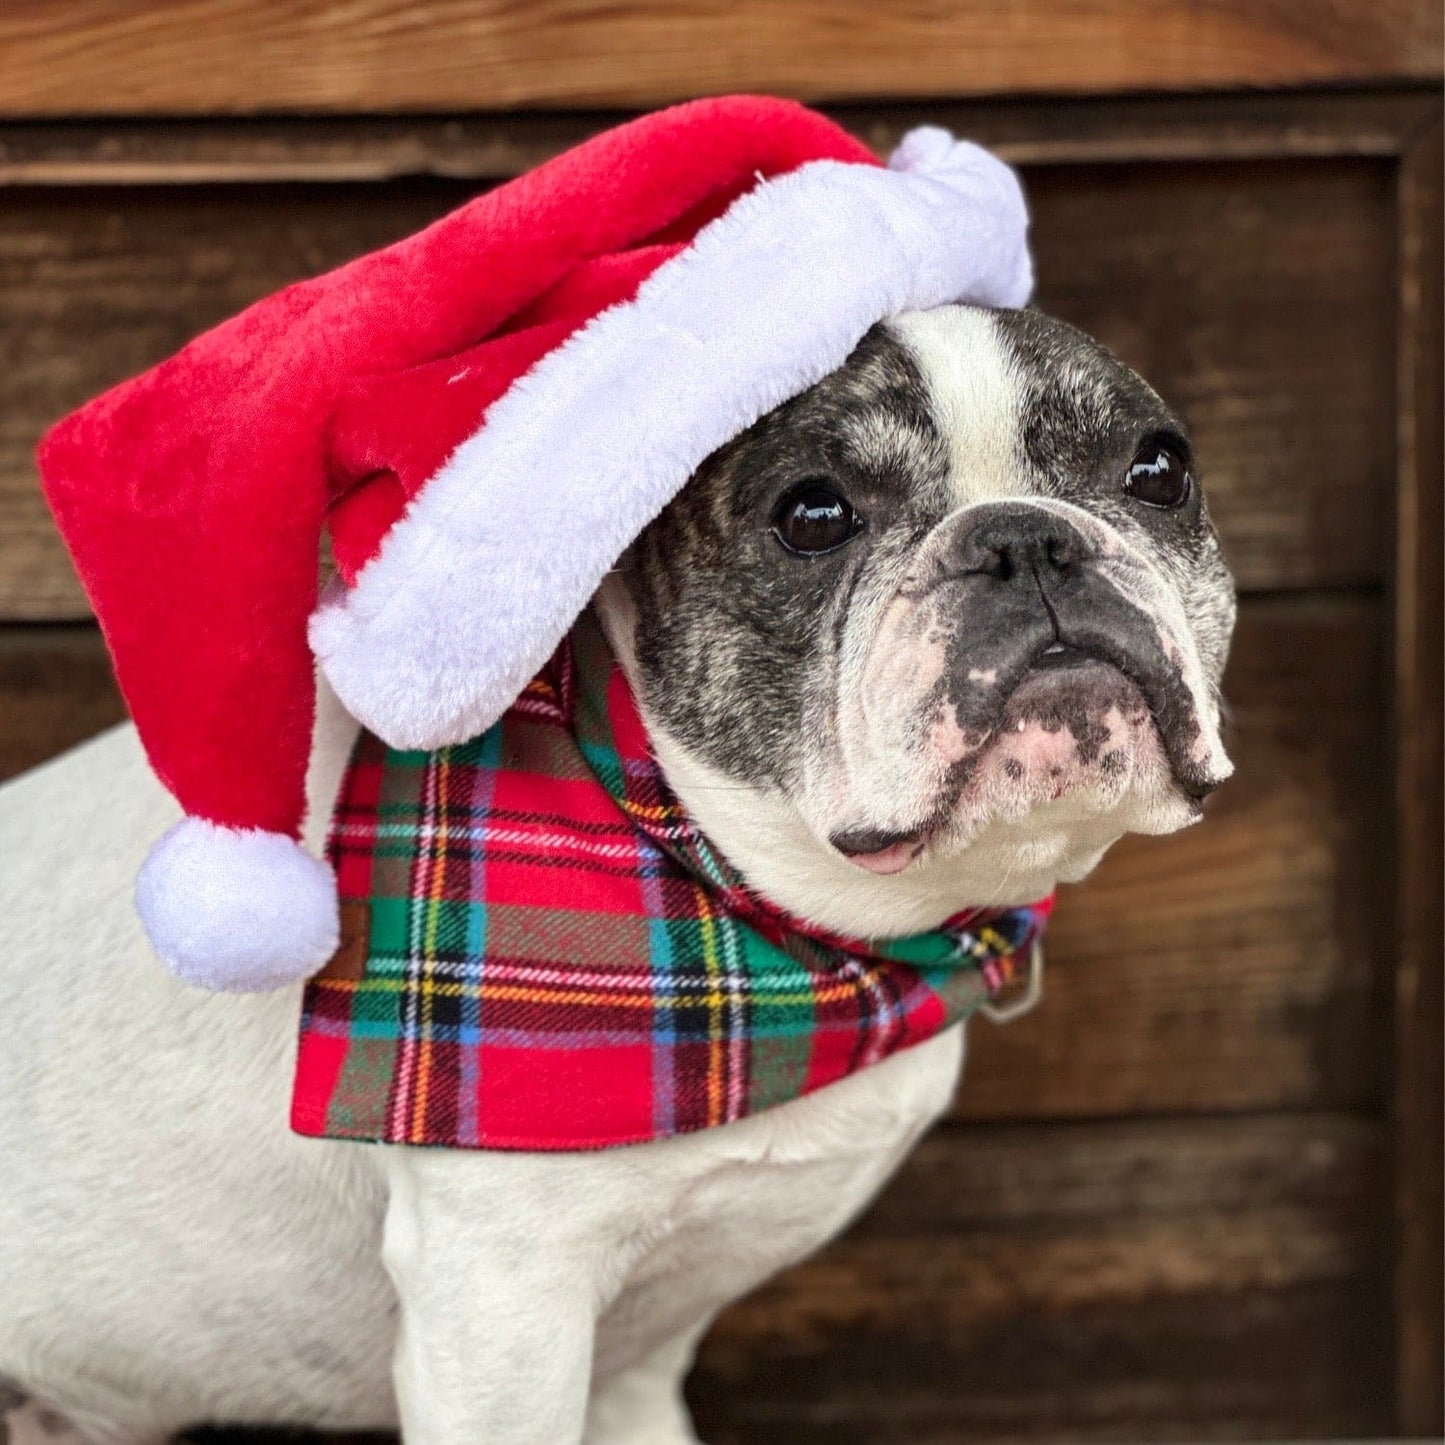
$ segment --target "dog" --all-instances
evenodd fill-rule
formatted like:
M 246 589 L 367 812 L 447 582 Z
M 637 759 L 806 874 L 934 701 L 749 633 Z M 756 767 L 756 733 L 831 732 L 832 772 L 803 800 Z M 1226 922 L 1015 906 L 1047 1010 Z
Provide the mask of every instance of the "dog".
M 0 789 L 7 1037 L 0 1061 L 0 1375 L 30 1402 L 8 1416 L 17 1440 L 37 1410 L 92 1445 L 147 1445 L 200 1421 L 394 1429 L 425 1445 L 674 1445 L 695 1439 L 680 1390 L 696 1341 L 726 1304 L 825 1243 L 862 1210 L 953 1096 L 965 1047 L 961 1025 L 808 1096 L 713 1130 L 627 1148 L 557 1155 L 417 1149 L 298 1139 L 285 1129 L 300 990 L 235 997 L 188 991 L 156 966 L 132 910 L 131 883 L 145 849 L 177 816 L 124 726 Z M 1122 833 L 1164 834 L 1192 823 L 1230 768 L 1221 740 L 1219 685 L 1234 620 L 1234 589 L 1200 488 L 1186 426 L 1144 381 L 1083 333 L 1040 313 L 951 306 L 879 323 L 838 371 L 760 420 L 708 460 L 606 579 L 593 604 L 637 697 L 664 775 L 703 832 L 763 896 L 806 921 L 847 934 L 881 936 L 931 929 L 964 906 L 1020 905 L 1085 876 Z M 356 727 L 324 689 L 309 779 L 309 845 L 318 850 Z

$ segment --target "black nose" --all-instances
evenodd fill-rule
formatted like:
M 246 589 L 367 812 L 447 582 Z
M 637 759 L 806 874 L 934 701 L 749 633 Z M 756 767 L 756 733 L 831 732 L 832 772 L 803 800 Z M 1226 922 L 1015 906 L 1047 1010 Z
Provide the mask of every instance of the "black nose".
M 976 516 L 961 529 L 954 546 L 956 563 L 962 572 L 983 574 L 1005 583 L 1016 581 L 1032 584 L 1036 578 L 1041 581 L 1050 574 L 1066 573 L 1085 559 L 1087 544 L 1074 527 L 1064 519 L 1039 507 L 1004 505 L 982 507 Z

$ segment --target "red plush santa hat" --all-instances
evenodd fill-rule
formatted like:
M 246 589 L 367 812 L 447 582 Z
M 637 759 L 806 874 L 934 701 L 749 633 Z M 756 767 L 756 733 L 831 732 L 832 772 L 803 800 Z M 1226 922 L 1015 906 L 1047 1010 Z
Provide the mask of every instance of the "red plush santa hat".
M 120 684 L 154 769 L 188 816 L 151 851 L 136 900 L 157 953 L 178 975 L 213 988 L 262 989 L 315 971 L 338 943 L 334 880 L 298 843 L 314 714 L 313 654 L 347 709 L 393 747 L 428 748 L 463 741 L 491 725 L 545 660 L 620 554 L 713 450 L 839 365 L 878 319 L 958 300 L 1021 306 L 1031 287 L 1024 204 L 1014 173 L 983 151 L 933 128 L 912 132 L 886 168 L 836 124 L 792 102 L 736 96 L 682 105 L 611 130 L 461 208 L 418 234 L 262 301 L 56 425 L 39 449 L 45 490 L 107 638 Z M 328 530 L 341 577 L 317 602 L 318 547 Z

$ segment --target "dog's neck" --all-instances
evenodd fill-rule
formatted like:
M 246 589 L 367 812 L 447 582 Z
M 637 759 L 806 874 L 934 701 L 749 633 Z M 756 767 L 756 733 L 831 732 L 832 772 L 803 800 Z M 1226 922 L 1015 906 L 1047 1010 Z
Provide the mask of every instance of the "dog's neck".
M 926 856 L 901 875 L 880 878 L 863 871 L 818 839 L 785 796 L 736 781 L 704 762 L 675 739 L 649 711 L 633 647 L 635 612 L 625 586 L 615 573 L 606 580 L 594 601 L 608 639 L 635 691 L 657 760 L 669 783 L 698 826 L 759 894 L 787 911 L 818 926 L 856 936 L 901 936 L 932 929 L 963 908 L 1018 906 L 1049 894 L 1060 881 L 1074 881 L 1088 873 L 1121 832 L 1110 818 L 1093 826 L 996 828 L 962 852 L 947 857 Z

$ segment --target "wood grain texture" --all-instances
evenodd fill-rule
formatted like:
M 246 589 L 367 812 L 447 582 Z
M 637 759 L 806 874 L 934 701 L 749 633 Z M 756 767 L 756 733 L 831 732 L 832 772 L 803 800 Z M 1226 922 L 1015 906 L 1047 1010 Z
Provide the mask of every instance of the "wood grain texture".
M 1442 1325 L 1442 1219 L 1445 1215 L 1442 1169 L 1445 1021 L 1441 981 L 1445 965 L 1445 925 L 1442 921 L 1442 677 L 1442 493 L 1445 489 L 1445 440 L 1442 436 L 1442 250 L 1442 125 L 1438 111 L 1403 159 L 1401 186 L 1399 481 L 1396 588 L 1397 925 L 1399 932 L 1395 1022 L 1396 1305 L 1398 1320 L 1398 1426 L 1405 1434 L 1445 1434 L 1445 1329 Z
M 1270 1439 L 1309 1433 L 1341 1437 L 1387 1430 L 1391 1402 L 1380 1385 L 1390 1330 L 1380 1275 L 1386 1142 L 1383 1127 L 1335 1116 L 1299 1115 L 1242 1119 L 940 1130 L 927 1139 L 862 1223 L 836 1244 L 727 1312 L 704 1345 L 690 1391 L 703 1437 L 717 1445 L 788 1441 L 790 1445 L 935 1445 L 1020 1439 Z
M 287 118 L 54 121 L 0 125 L 0 185 L 188 185 L 200 183 L 385 181 L 425 175 L 483 182 L 511 178 L 629 116 L 628 111 L 427 117 L 355 116 Z M 881 154 L 891 150 L 908 128 L 937 123 L 994 149 L 1010 163 L 1030 166 L 1124 161 L 1397 158 L 1436 106 L 1434 91 L 1413 87 L 1383 92 L 1274 93 L 1194 96 L 1182 107 L 1177 98 L 1148 96 L 1040 101 L 952 99 L 827 108 Z
M 977 0 L 965 6 L 934 0 L 888 6 L 865 0 L 637 0 L 621 4 L 595 0 L 360 0 L 277 4 L 272 0 L 68 0 L 11 0 L 0 12 L 0 110 L 9 115 L 375 112 L 651 105 L 696 95 L 748 89 L 809 98 L 1127 91 L 1359 82 L 1438 77 L 1442 70 L 1440 9 L 1428 0 L 1272 0 Z
M 1386 718 L 1381 710 L 1387 647 L 1383 606 L 1377 599 L 1247 599 L 1229 679 L 1238 776 L 1221 791 L 1204 825 L 1170 839 L 1126 839 L 1085 884 L 1066 890 L 1050 937 L 1048 998 L 1039 1012 L 1005 1029 L 979 1024 L 958 1116 L 976 1121 L 1310 1107 L 1384 1109 L 1389 960 L 1381 950 L 1389 908 L 1380 857 L 1387 831 Z M 121 716 L 99 636 L 85 628 L 0 630 L 0 773 L 33 764 Z
M 1394 227 L 1390 167 L 1384 160 L 1336 158 L 1277 162 L 1041 165 L 1028 171 L 1043 305 L 1093 331 L 1145 374 L 1194 422 L 1207 483 L 1241 586 L 1260 589 L 1376 582 L 1387 570 L 1392 441 Z M 77 618 L 89 610 L 39 496 L 30 456 L 46 423 L 109 384 L 168 354 L 196 332 L 300 275 L 313 274 L 419 227 L 474 193 L 470 183 L 417 177 L 383 184 L 0 188 L 0 307 L 8 364 L 0 372 L 0 619 Z

